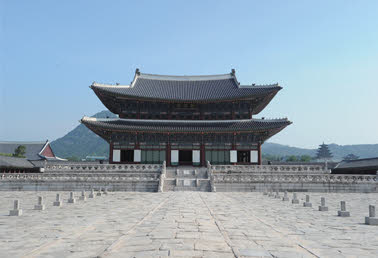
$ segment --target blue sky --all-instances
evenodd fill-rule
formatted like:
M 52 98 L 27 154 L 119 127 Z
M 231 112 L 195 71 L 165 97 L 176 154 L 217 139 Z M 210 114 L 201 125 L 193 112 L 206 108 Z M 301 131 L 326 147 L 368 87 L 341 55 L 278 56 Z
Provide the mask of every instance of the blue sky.
M 270 118 L 287 117 L 294 123 L 269 141 L 295 146 L 315 148 L 321 143 L 353 144 L 378 143 L 378 1 L 157 1 L 0 1 L 1 28 L 0 35 L 0 87 L 0 140 L 53 140 L 64 135 L 78 125 L 78 120 L 84 115 L 91 115 L 105 108 L 88 86 L 94 81 L 108 83 L 128 84 L 132 79 L 136 68 L 146 73 L 182 75 L 229 73 L 234 67 L 241 84 L 267 84 L 277 82 L 284 87 L 265 110 L 257 116 Z

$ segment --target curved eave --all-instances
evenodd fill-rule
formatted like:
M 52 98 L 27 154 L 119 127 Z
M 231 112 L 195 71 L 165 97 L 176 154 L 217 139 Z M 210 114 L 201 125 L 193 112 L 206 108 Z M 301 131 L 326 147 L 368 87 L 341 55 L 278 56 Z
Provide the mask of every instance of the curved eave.
M 195 120 L 152 120 L 130 119 L 97 119 L 84 117 L 79 121 L 95 132 L 102 131 L 114 132 L 113 131 L 129 133 L 141 132 L 152 133 L 235 133 L 248 132 L 252 133 L 263 132 L 268 132 L 269 137 L 285 128 L 292 123 L 286 119 L 268 120 L 260 120 L 256 119 L 246 120 L 217 120 L 213 121 Z
M 104 105 L 110 110 L 115 109 L 104 100 L 104 96 L 114 98 L 115 101 L 116 99 L 123 100 L 128 100 L 126 99 L 145 101 L 154 102 L 156 101 L 170 103 L 208 103 L 227 102 L 245 100 L 252 100 L 256 98 L 264 98 L 255 108 L 253 114 L 257 114 L 263 110 L 269 103 L 273 98 L 283 87 L 277 85 L 258 87 L 261 88 L 267 88 L 266 92 L 258 93 L 248 93 L 241 95 L 231 97 L 217 98 L 195 99 L 180 99 L 154 98 L 142 96 L 133 95 L 125 94 L 120 94 L 110 91 L 106 87 L 90 85 L 90 87 L 95 93 Z M 241 91 L 244 89 L 240 89 Z

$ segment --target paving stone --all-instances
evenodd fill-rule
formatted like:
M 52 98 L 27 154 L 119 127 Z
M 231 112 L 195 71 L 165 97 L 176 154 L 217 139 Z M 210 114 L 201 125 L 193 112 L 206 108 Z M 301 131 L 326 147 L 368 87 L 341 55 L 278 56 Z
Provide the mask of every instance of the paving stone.
M 176 252 L 176 256 L 187 254 L 200 255 L 197 257 L 235 257 L 234 253 L 241 257 L 265 256 L 286 257 L 322 257 L 377 257 L 378 249 L 378 240 L 377 227 L 364 224 L 369 205 L 378 205 L 378 194 L 311 193 L 311 198 L 316 201 L 325 196 L 329 212 L 318 212 L 313 208 L 308 208 L 264 196 L 260 193 L 209 193 L 187 192 L 163 193 L 110 192 L 106 198 L 94 198 L 87 202 L 78 202 L 74 205 L 64 205 L 60 207 L 49 207 L 43 212 L 32 211 L 38 195 L 43 195 L 46 203 L 51 203 L 55 201 L 56 194 L 52 192 L 0 192 L 0 257 L 20 257 L 24 256 L 47 257 L 166 257 Z M 9 206 L 16 199 L 22 201 L 23 217 L 8 217 Z M 347 200 L 351 216 L 343 218 L 336 217 L 340 206 L 340 200 Z M 67 192 L 62 194 L 66 203 L 69 196 Z M 303 202 L 304 195 L 299 198 Z
M 273 257 L 270 254 L 270 253 L 263 249 L 239 249 L 239 252 L 240 256 L 245 257 Z
M 197 250 L 212 251 L 220 252 L 225 251 L 223 252 L 228 252 L 230 251 L 230 247 L 224 241 L 222 242 L 216 242 L 212 241 L 200 240 L 201 241 L 197 241 L 194 246 L 196 251 Z

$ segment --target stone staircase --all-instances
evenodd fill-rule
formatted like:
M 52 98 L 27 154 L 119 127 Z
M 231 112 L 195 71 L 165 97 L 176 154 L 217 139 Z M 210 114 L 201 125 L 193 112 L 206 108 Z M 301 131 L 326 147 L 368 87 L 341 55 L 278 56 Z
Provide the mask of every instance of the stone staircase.
M 206 168 L 202 168 L 187 166 L 182 166 L 175 168 L 166 168 L 166 176 L 164 180 L 164 184 L 163 189 L 164 192 L 169 191 L 200 191 L 207 192 L 211 191 L 210 182 L 208 177 Z

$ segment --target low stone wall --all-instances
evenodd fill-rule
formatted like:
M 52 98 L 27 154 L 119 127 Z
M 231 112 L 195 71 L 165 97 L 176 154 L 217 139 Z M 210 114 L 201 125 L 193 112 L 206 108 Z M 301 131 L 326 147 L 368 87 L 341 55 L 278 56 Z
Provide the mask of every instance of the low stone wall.
M 129 191 L 152 192 L 157 192 L 158 190 L 160 172 L 135 173 L 131 172 L 125 173 L 113 173 L 109 172 L 105 173 L 83 173 L 67 172 L 53 173 L 38 173 L 16 174 L 3 174 L 0 178 L 0 191 L 75 191 L 106 188 L 110 191 Z
M 299 173 L 322 174 L 327 174 L 331 172 L 330 170 L 324 167 L 324 165 L 318 165 L 320 164 L 316 165 L 210 165 L 210 169 L 211 169 L 213 173 L 289 173 L 287 172 L 294 173 Z
M 48 163 L 44 168 L 44 172 L 73 172 L 78 173 L 82 172 L 86 173 L 91 172 L 112 173 L 116 172 L 123 173 L 134 172 L 132 173 L 139 172 L 161 172 L 163 165 L 159 164 L 109 164 L 87 163 L 64 163 L 56 164 L 52 163 L 52 164 Z
M 378 192 L 378 179 L 376 175 L 342 175 L 320 174 L 298 173 L 234 173 L 213 173 L 213 178 L 217 193 L 218 192 L 231 192 L 262 191 L 265 189 L 272 189 L 281 191 L 310 192 Z

